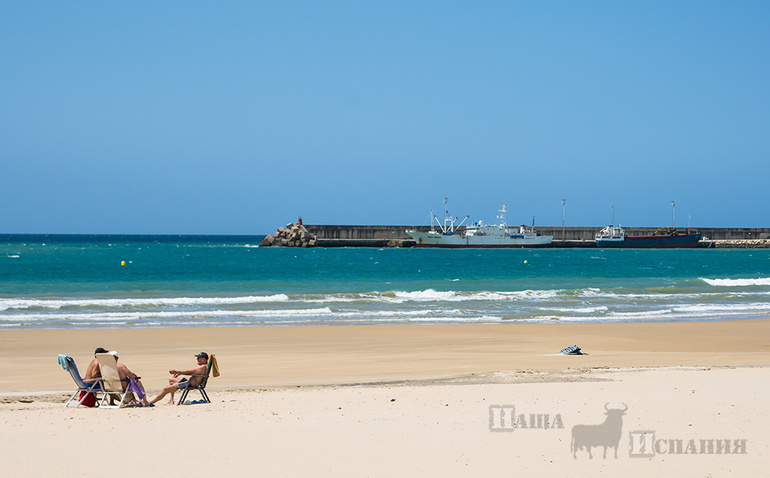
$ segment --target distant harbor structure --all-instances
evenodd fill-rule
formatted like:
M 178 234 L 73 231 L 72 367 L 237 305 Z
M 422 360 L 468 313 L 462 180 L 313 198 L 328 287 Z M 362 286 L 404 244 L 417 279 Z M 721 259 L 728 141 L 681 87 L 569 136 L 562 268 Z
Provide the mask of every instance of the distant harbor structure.
M 429 232 L 431 226 L 397 225 L 318 225 L 304 224 L 301 220 L 279 228 L 276 233 L 268 235 L 260 246 L 309 247 L 412 247 L 416 245 L 416 241 L 406 233 L 407 230 Z M 706 227 L 697 229 L 702 236 L 698 247 L 727 248 L 770 248 L 770 228 L 712 228 Z M 545 236 L 555 236 L 549 247 L 562 248 L 596 248 L 595 238 L 603 226 L 559 226 L 538 226 L 538 232 Z M 632 236 L 644 236 L 654 234 L 658 227 L 632 227 L 624 226 L 625 233 Z M 465 226 L 458 226 L 456 232 L 461 233 Z

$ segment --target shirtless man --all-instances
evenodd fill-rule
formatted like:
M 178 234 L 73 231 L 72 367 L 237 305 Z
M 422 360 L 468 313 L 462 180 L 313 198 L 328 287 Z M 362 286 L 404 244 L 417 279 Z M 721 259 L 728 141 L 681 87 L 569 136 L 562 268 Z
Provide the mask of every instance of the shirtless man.
M 168 404 L 174 404 L 174 395 L 176 390 L 185 388 L 191 384 L 194 386 L 198 385 L 198 379 L 191 375 L 205 375 L 209 356 L 205 351 L 195 355 L 197 362 L 197 366 L 191 369 L 182 371 L 173 369 L 168 372 L 173 375 L 169 380 L 169 385 L 162 390 L 156 397 L 149 402 L 153 404 L 159 401 L 165 396 L 171 394 Z
M 118 362 L 118 355 L 116 351 L 108 352 L 115 357 L 118 371 L 120 377 L 123 390 L 125 391 L 131 381 L 127 380 L 133 378 L 138 387 L 140 390 L 131 389 L 136 392 L 136 394 L 141 398 L 143 406 L 152 406 L 147 400 L 143 385 L 135 373 L 129 370 L 125 364 Z M 110 398 L 112 403 L 114 404 L 114 398 L 111 394 Z
M 95 357 L 88 365 L 84 378 L 85 383 L 90 385 L 97 381 L 101 376 L 98 360 Z M 86 394 L 86 391 L 81 391 L 79 399 L 81 401 L 81 405 L 92 407 L 96 406 L 96 395 L 93 393 Z M 100 347 L 95 350 L 94 354 L 105 353 L 109 352 L 105 349 Z M 98 386 L 96 390 L 100 390 Z
M 95 357 L 89 364 L 85 374 L 84 381 L 89 384 L 93 383 L 97 379 L 101 377 L 101 373 L 99 367 L 98 361 Z M 95 350 L 94 354 L 105 353 L 109 353 L 105 348 L 100 347 Z

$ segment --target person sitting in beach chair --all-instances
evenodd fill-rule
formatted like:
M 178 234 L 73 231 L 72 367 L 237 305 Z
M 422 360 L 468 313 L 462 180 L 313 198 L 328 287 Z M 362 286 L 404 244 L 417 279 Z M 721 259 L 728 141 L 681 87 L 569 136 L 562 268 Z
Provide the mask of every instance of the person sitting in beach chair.
M 101 380 L 97 378 L 88 383 L 80 376 L 73 358 L 63 354 L 58 354 L 58 363 L 65 371 L 69 372 L 71 377 L 75 382 L 78 388 L 66 403 L 64 407 L 68 407 L 72 403 L 77 403 L 77 407 L 82 406 L 92 407 L 96 406 L 97 394 L 102 393 L 101 384 Z
M 95 381 L 101 377 L 101 375 L 98 361 L 96 357 L 97 354 L 108 353 L 108 350 L 101 347 L 97 347 L 94 352 L 94 359 L 88 364 L 84 379 L 87 383 L 91 383 Z
M 120 386 L 123 392 L 130 391 L 137 395 L 140 399 L 143 406 L 152 406 L 147 400 L 145 391 L 139 377 L 124 364 L 118 361 L 119 357 L 117 351 L 112 351 L 107 354 L 101 354 L 97 355 L 97 359 L 106 366 L 112 366 L 112 362 L 104 362 L 111 356 L 114 360 L 120 382 Z M 129 394 L 118 394 L 113 390 L 109 395 L 111 405 L 115 407 L 115 401 L 119 396 L 121 403 L 118 407 L 122 405 L 124 400 Z M 133 401 L 129 405 L 139 405 L 139 402 Z M 105 383 L 105 389 L 107 388 Z
M 93 384 L 100 381 L 101 373 L 96 355 L 102 353 L 108 353 L 108 351 L 101 347 L 97 347 L 94 352 L 94 358 L 88 365 L 83 379 L 86 384 Z M 90 407 L 96 407 L 96 395 L 93 393 L 87 393 L 81 392 L 81 404 Z M 99 386 L 95 387 L 99 389 Z
M 156 403 L 166 396 L 170 394 L 170 399 L 168 404 L 174 404 L 174 395 L 177 390 L 183 390 L 189 386 L 197 387 L 201 376 L 205 376 L 208 366 L 209 356 L 205 351 L 195 355 L 197 362 L 197 366 L 188 370 L 177 370 L 173 369 L 168 372 L 173 375 L 169 380 L 169 385 L 162 390 L 157 396 L 149 402 L 153 404 Z

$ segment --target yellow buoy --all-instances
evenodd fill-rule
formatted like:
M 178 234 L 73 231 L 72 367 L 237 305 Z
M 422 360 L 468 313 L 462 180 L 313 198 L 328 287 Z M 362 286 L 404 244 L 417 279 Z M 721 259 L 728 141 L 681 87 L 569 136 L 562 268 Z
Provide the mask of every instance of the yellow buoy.
M 121 266 L 125 266 L 126 262 L 125 264 L 125 261 L 121 261 Z
M 525 265 L 527 263 L 529 262 L 526 260 L 524 260 Z

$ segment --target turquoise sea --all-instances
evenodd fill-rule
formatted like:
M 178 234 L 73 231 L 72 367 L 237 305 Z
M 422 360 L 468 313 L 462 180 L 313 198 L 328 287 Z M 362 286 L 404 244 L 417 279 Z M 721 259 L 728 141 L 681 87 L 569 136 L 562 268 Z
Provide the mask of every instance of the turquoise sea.
M 548 323 L 637 321 L 688 321 L 770 317 L 770 250 L 707 249 L 698 250 L 517 249 L 501 250 L 451 250 L 352 248 L 258 248 L 262 236 L 102 236 L 0 235 L 0 329 L 34 328 L 248 326 L 420 323 Z

